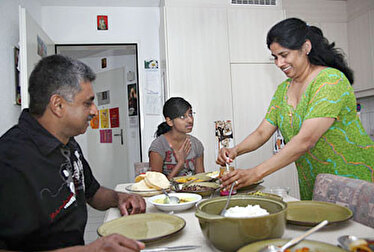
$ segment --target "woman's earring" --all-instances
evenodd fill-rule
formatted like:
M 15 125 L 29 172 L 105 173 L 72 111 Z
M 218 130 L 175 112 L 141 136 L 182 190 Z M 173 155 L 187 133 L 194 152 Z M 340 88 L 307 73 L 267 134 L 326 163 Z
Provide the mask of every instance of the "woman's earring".
M 309 55 L 310 51 L 309 51 L 305 54 Z

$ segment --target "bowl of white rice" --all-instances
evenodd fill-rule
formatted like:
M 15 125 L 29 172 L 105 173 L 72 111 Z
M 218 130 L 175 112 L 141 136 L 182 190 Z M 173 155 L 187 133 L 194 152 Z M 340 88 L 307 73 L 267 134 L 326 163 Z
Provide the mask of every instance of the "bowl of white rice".
M 239 194 L 232 197 L 225 216 L 220 216 L 220 212 L 226 203 L 227 197 L 219 197 L 202 201 L 197 205 L 195 215 L 199 221 L 200 227 L 205 237 L 218 249 L 224 251 L 236 251 L 241 247 L 249 243 L 261 240 L 277 238 L 281 238 L 284 232 L 286 224 L 287 204 L 282 200 L 274 197 L 263 195 L 265 196 Z
M 258 205 L 248 205 L 244 207 L 239 206 L 235 206 L 230 208 L 226 211 L 224 216 L 226 217 L 239 218 L 245 218 L 262 216 L 269 215 L 269 213 L 266 209 L 262 208 Z

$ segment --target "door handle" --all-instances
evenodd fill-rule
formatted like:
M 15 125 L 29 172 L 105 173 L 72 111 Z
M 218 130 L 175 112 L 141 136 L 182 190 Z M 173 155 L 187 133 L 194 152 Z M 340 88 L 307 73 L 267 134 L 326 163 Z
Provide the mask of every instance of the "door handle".
M 123 145 L 123 129 L 120 129 L 120 133 L 118 134 L 114 134 L 114 136 L 120 136 L 121 138 L 121 145 Z

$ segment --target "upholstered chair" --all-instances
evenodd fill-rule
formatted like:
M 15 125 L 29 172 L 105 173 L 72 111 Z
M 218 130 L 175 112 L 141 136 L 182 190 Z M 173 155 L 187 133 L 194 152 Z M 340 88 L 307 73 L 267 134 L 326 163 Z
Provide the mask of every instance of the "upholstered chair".
M 316 178 L 313 194 L 313 200 L 329 202 L 347 207 L 353 211 L 353 220 L 360 223 L 374 228 L 374 183 L 369 182 L 330 174 L 319 174 Z

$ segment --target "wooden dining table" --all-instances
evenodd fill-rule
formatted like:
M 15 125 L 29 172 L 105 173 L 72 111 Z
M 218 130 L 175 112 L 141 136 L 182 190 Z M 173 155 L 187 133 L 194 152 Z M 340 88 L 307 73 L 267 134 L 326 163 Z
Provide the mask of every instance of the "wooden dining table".
M 175 212 L 174 214 L 182 218 L 186 221 L 186 226 L 181 231 L 170 237 L 147 244 L 146 248 L 154 248 L 167 246 L 196 245 L 201 247 L 192 251 L 219 251 L 204 236 L 200 228 L 198 219 L 195 215 L 195 207 L 187 210 L 179 212 Z M 330 224 L 319 231 L 313 234 L 306 239 L 337 245 L 338 243 L 337 238 L 344 235 L 353 235 L 359 237 L 374 237 L 374 229 L 354 221 L 352 219 L 344 222 Z M 285 231 L 282 237 L 284 239 L 290 239 L 300 235 L 311 227 L 288 224 L 287 223 Z M 121 217 L 119 210 L 116 208 L 111 208 L 106 211 L 104 219 L 104 223 L 111 220 Z M 146 212 L 149 213 L 163 213 L 151 204 L 147 202 L 147 207 Z M 123 192 L 127 192 L 125 188 L 128 184 L 118 184 L 115 188 L 116 191 Z M 288 195 L 282 198 L 287 202 L 299 200 Z M 144 199 L 147 201 L 147 197 Z

